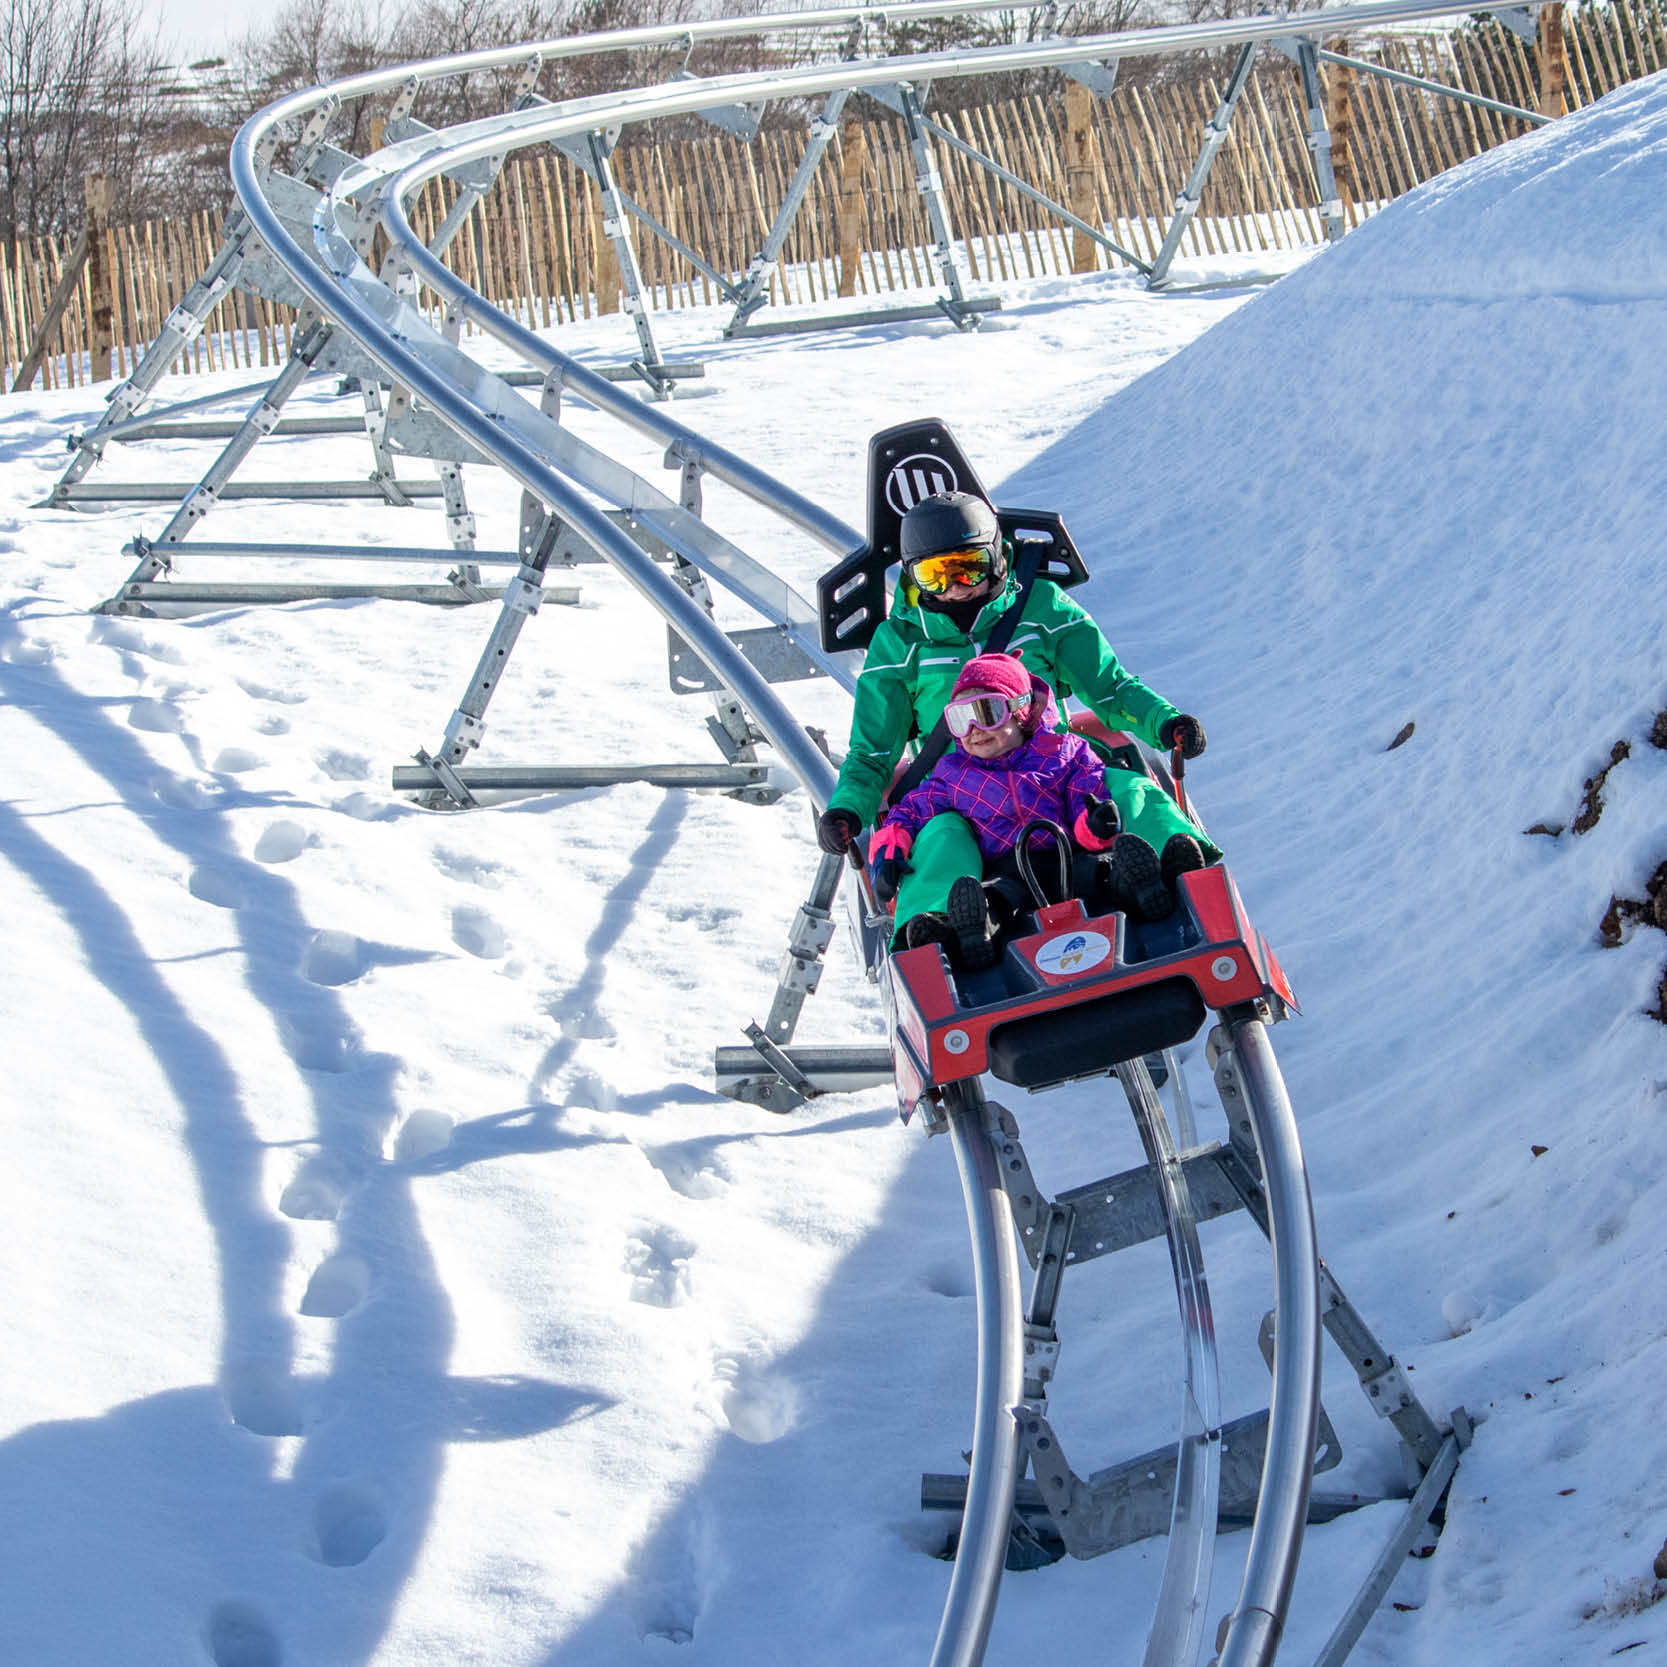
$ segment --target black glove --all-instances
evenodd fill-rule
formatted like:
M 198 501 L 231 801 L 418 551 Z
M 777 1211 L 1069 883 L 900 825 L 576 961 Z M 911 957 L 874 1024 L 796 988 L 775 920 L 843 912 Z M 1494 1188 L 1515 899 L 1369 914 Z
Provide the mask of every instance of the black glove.
M 1160 727 L 1159 736 L 1162 746 L 1171 751 L 1179 741 L 1182 758 L 1189 761 L 1203 754 L 1206 746 L 1206 738 L 1203 726 L 1197 718 L 1187 713 L 1165 720 Z
M 1108 840 L 1116 836 L 1121 828 L 1121 816 L 1117 806 L 1110 801 L 1090 795 L 1086 799 L 1084 809 L 1084 820 L 1088 829 L 1096 838 Z
M 882 904 L 889 903 L 895 898 L 903 876 L 912 872 L 912 866 L 904 857 L 896 855 L 885 855 L 875 862 L 872 867 L 873 886 L 876 898 Z
M 820 816 L 816 825 L 817 841 L 822 851 L 830 855 L 840 856 L 848 852 L 861 830 L 861 823 L 851 811 L 832 807 Z

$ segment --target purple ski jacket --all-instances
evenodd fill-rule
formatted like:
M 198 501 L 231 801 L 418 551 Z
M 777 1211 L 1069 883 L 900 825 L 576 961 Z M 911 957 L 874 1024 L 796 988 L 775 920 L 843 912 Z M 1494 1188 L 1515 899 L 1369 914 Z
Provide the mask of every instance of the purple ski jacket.
M 1041 729 L 1027 741 L 1001 757 L 987 761 L 975 760 L 958 746 L 945 755 L 929 778 L 894 805 L 880 826 L 906 831 L 910 841 L 930 817 L 945 812 L 959 812 L 971 825 L 984 858 L 989 861 L 1014 849 L 1024 824 L 1037 817 L 1048 818 L 1072 833 L 1089 795 L 1106 798 L 1104 762 L 1084 738 L 1074 734 Z

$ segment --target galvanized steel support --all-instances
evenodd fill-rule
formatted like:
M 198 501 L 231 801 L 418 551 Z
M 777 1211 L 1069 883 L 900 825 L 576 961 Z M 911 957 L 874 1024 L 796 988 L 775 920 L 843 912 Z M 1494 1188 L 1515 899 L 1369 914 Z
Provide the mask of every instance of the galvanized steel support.
M 1146 262 L 1108 237 L 1103 230 L 1090 224 L 975 148 L 946 127 L 928 118 L 922 118 L 926 131 L 1005 183 L 1014 190 L 1144 273 L 1150 270 Z
M 1469 104 L 1537 126 L 1554 119 L 1545 114 L 1466 90 L 1321 47 L 1315 54 L 1317 61 L 1333 64 L 1426 92 Z
M 730 338 L 768 299 L 767 291 L 774 264 L 803 202 L 813 176 L 838 129 L 838 119 L 849 96 L 849 89 L 837 89 L 829 96 L 820 114 L 811 120 L 806 148 L 762 245 L 751 262 L 736 299 L 735 310 L 723 331 Z
M 1331 141 L 1317 65 L 1317 44 L 1312 38 L 1302 37 L 1293 44 L 1302 84 L 1309 132 L 1308 142 L 1312 155 L 1321 216 L 1325 225 L 1328 242 L 1341 240 L 1345 230 L 1343 210 L 1332 164 Z
M 597 181 L 603 204 L 603 230 L 613 247 L 619 269 L 622 292 L 621 303 L 635 327 L 641 354 L 640 360 L 633 363 L 658 400 L 668 398 L 675 382 L 658 374 L 661 361 L 649 321 L 640 267 L 626 221 L 625 212 L 609 161 L 609 139 L 602 131 L 593 131 L 586 135 L 592 175 Z
M 251 229 L 248 218 L 239 208 L 228 216 L 220 249 L 171 313 L 138 362 L 129 378 L 115 387 L 108 396 L 106 410 L 93 428 L 77 438 L 75 453 L 56 486 L 49 502 L 68 502 L 67 487 L 82 480 L 101 458 L 105 447 L 148 398 L 234 282 Z
M 215 461 L 185 497 L 157 539 L 147 542 L 139 562 L 123 586 L 153 582 L 170 566 L 169 548 L 182 542 L 195 525 L 214 507 L 233 473 L 260 440 L 274 429 L 285 401 L 308 375 L 330 338 L 332 327 L 314 311 L 304 315 L 287 365 L 254 406 Z M 130 612 L 137 606 L 132 596 L 121 593 L 101 604 L 98 611 L 108 613 Z M 55 496 L 64 492 L 62 481 Z
M 912 83 L 898 83 L 897 94 L 914 161 L 917 188 L 925 206 L 935 242 L 933 253 L 947 296 L 939 298 L 939 307 L 961 331 L 980 328 L 983 318 L 966 300 L 954 256 L 953 239 L 942 181 L 926 130 L 920 97 Z
M 1244 43 L 1211 121 L 1206 125 L 1202 146 L 1187 182 L 1176 202 L 1173 216 L 1159 250 L 1146 272 L 1148 287 L 1162 288 L 1185 231 L 1197 214 L 1204 186 L 1228 132 L 1232 116 L 1249 77 L 1258 43 L 1252 41 Z
M 726 301 L 736 301 L 742 292 L 731 280 L 626 193 L 618 191 L 618 199 L 624 210 L 669 247 L 716 287 Z M 553 144 L 589 177 L 595 180 L 589 148 L 583 138 L 568 136 L 555 139 Z

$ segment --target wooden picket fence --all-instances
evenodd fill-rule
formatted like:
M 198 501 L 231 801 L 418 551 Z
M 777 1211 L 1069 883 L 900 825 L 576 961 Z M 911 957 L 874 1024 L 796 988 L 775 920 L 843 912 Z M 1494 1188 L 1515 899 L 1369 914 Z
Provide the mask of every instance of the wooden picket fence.
M 1211 77 L 1121 87 L 1106 101 L 1073 87 L 1063 100 L 1022 99 L 938 117 L 956 135 L 1145 260 L 1154 256 L 1221 92 Z M 777 263 L 773 297 L 787 304 L 937 288 L 930 234 L 901 124 L 880 114 L 846 122 L 817 172 Z M 619 277 L 595 188 L 567 159 L 549 152 L 518 157 L 469 217 L 446 259 L 469 284 L 538 328 L 620 308 Z M 1295 65 L 1266 48 L 1246 89 L 1181 250 L 1183 256 L 1262 251 L 1316 243 L 1324 234 Z M 613 159 L 621 188 L 720 272 L 741 274 L 758 250 L 801 156 L 804 132 L 768 129 L 749 145 L 721 133 L 697 140 L 622 147 Z M 1434 174 L 1529 129 L 1522 120 L 1329 64 L 1324 69 L 1338 185 L 1352 224 Z M 212 255 L 218 228 L 204 215 L 99 229 L 109 308 L 97 309 L 86 272 L 70 293 L 41 372 L 48 387 L 125 375 Z M 1032 278 L 1118 264 L 1117 259 L 948 146 L 938 156 L 959 249 L 975 284 Z M 1477 29 L 1326 45 L 1413 75 L 1535 110 L 1547 97 L 1547 54 L 1493 23 Z M 1621 0 L 1563 9 L 1565 64 L 1551 87 L 1573 109 L 1667 63 L 1667 0 Z M 73 252 L 67 240 L 40 239 L 0 251 L 0 374 L 12 385 Z M 294 312 L 238 292 L 227 295 L 181 360 L 186 371 L 275 366 L 288 354 Z M 667 245 L 639 228 L 635 243 L 652 307 L 666 309 L 721 302 L 714 284 Z M 425 236 L 445 216 L 455 189 L 432 181 L 412 217 Z

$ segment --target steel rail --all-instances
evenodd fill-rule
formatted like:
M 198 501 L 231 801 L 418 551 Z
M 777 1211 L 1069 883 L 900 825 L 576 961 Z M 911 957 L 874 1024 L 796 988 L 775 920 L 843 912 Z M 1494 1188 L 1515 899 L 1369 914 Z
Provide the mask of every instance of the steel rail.
M 1183 1347 L 1183 1395 L 1176 1477 L 1164 1572 L 1143 1659 L 1143 1667 L 1193 1667 L 1206 1626 L 1217 1529 L 1221 1451 L 1219 1368 L 1214 1323 L 1194 1205 L 1175 1142 L 1144 1060 L 1133 1060 L 1116 1067 L 1156 1183 L 1163 1212 L 1180 1312 Z
M 945 1089 L 945 1108 L 965 1202 L 973 1259 L 977 1321 L 977 1384 L 969 1477 L 957 1553 L 930 1667 L 979 1667 L 984 1655 L 1004 1569 L 1015 1492 L 1022 1468 L 1019 1426 L 1015 1413 L 1024 1393 L 1024 1321 L 1015 1227 L 987 1117 L 987 1106 L 976 1078 Z
M 773 509 L 833 549 L 856 547 L 849 529 L 743 460 L 703 440 L 568 358 L 472 290 L 422 244 L 403 206 L 432 176 L 505 151 L 595 131 L 603 118 L 639 120 L 697 112 L 712 105 L 865 86 L 948 73 L 990 73 L 1023 66 L 1080 62 L 1086 52 L 1151 53 L 1195 45 L 1305 33 L 1300 21 L 1282 17 L 1080 37 L 1038 43 L 734 75 L 539 105 L 401 141 L 337 176 L 314 222 L 319 253 L 342 283 L 379 283 L 354 253 L 352 241 L 329 224 L 350 197 L 380 193 L 383 223 L 400 263 L 475 324 L 597 405 L 678 451 L 679 457 Z M 683 535 L 695 542 L 683 553 L 769 618 L 756 590 L 764 572 L 729 546 L 721 557 L 702 546 L 711 534 L 684 526 Z M 1443 13 L 1442 0 L 1342 8 L 1328 16 L 1328 32 L 1348 25 Z M 809 628 L 810 605 L 788 590 L 782 617 L 803 652 L 823 664 Z M 298 94 L 261 114 L 269 125 L 311 107 L 316 93 Z M 850 673 L 824 666 L 850 688 Z M 662 516 L 674 507 L 664 500 L 657 507 Z
M 562 128 L 560 114 L 580 107 L 608 109 L 618 124 L 696 112 L 721 105 L 765 101 L 907 81 L 922 83 L 952 76 L 976 76 L 1069 65 L 1094 57 L 1153 56 L 1325 34 L 1329 38 L 1396 23 L 1487 9 L 1459 0 L 1366 0 L 1358 5 L 1078 36 L 1056 36 L 1032 42 L 806 65 L 673 82 L 502 113 L 444 130 L 447 168 L 585 127 Z M 342 101 L 382 91 L 415 78 L 425 81 L 526 60 L 535 52 L 547 57 L 620 50 L 640 35 L 663 41 L 676 29 L 661 28 L 610 35 L 572 37 L 368 73 L 292 94 L 259 114 L 285 119 L 305 113 L 333 93 Z M 855 18 L 866 14 L 846 13 L 757 14 L 749 31 L 730 19 L 703 27 L 728 34 L 771 33 L 756 26 L 761 18 Z M 944 15 L 993 8 L 988 5 L 885 7 L 886 18 Z M 380 157 L 436 137 L 432 133 L 376 154 Z M 546 133 L 539 128 L 554 112 L 557 127 Z M 1529 10 L 1555 0 L 1523 0 Z
M 1274 1262 L 1276 1328 L 1265 1460 L 1241 1588 L 1218 1660 L 1219 1667 L 1264 1667 L 1273 1661 L 1281 1637 L 1305 1529 L 1318 1424 L 1320 1369 L 1319 1262 L 1311 1199 L 1292 1109 L 1262 1019 L 1240 1014 L 1227 1020 L 1235 1071 L 1252 1124 L 1267 1198 L 1269 1238 Z

